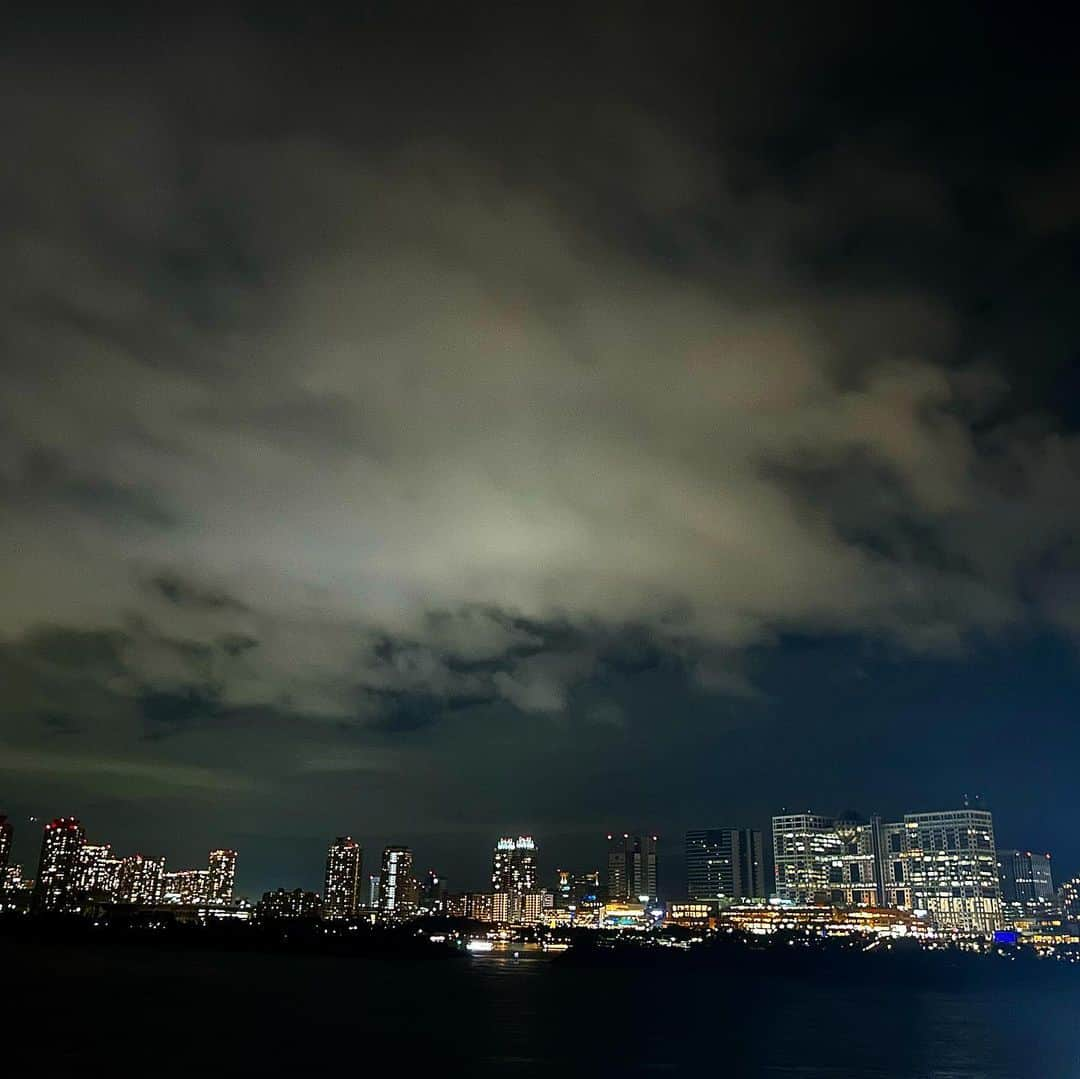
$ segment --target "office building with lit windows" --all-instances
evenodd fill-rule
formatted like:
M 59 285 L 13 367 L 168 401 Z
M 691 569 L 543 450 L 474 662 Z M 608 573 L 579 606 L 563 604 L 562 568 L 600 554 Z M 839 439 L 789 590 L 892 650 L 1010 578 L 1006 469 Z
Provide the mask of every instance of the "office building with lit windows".
M 625 901 L 630 902 L 644 901 L 642 897 L 655 898 L 658 893 L 657 835 L 607 834 L 608 847 L 606 897 L 609 902 Z
M 690 901 L 710 901 L 722 903 L 754 898 L 765 898 L 762 832 L 750 829 L 707 829 L 686 832 L 685 847 L 687 878 L 687 895 Z
M 1062 911 L 1066 919 L 1073 922 L 1080 922 L 1080 877 L 1074 877 L 1063 882 L 1060 888 L 1059 895 Z
M 229 849 L 216 849 L 209 852 L 208 860 L 207 881 L 207 901 L 214 904 L 227 905 L 233 900 L 237 857 L 237 851 Z
M 941 930 L 964 933 L 990 933 L 1002 926 L 1001 891 L 992 817 L 990 811 L 966 808 L 955 810 L 904 815 L 905 839 L 902 859 L 912 909 L 916 912 L 925 911 L 933 924 Z
M 362 904 L 362 847 L 349 836 L 339 836 L 328 846 L 326 861 L 323 906 L 323 917 L 329 920 L 348 920 L 356 917 Z
M 79 909 L 80 901 L 78 888 L 81 868 L 81 852 L 85 842 L 85 832 L 79 820 L 73 817 L 55 819 L 45 826 L 34 893 L 34 908 L 44 912 L 60 912 Z
M 1056 909 L 1057 901 L 1052 879 L 1050 854 L 1012 849 L 999 849 L 997 853 L 1003 917 L 1008 921 L 1048 915 Z
M 403 846 L 388 846 L 384 849 L 380 871 L 380 881 L 378 911 L 383 918 L 391 920 L 406 918 L 412 915 L 416 908 L 416 883 L 413 878 L 413 857 L 410 848 Z

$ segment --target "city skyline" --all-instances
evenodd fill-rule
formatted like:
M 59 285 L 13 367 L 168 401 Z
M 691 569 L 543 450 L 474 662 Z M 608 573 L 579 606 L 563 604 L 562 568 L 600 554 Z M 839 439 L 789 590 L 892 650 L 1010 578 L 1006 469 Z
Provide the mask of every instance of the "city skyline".
M 339 831 L 365 832 L 373 852 L 402 841 L 443 867 L 495 828 L 553 837 L 576 863 L 598 828 L 646 827 L 663 836 L 734 822 L 764 829 L 779 805 L 894 814 L 981 793 L 1019 849 L 1037 838 L 1066 865 L 1080 865 L 1077 794 L 1080 426 L 1073 198 L 1074 61 L 1062 35 L 1033 43 L 1001 16 L 935 12 L 933 33 L 911 5 L 818 19 L 803 4 L 779 15 L 747 4 L 665 21 L 640 6 L 533 18 L 512 6 L 475 21 L 391 4 L 287 27 L 266 14 L 186 23 L 16 14 L 5 26 L 7 156 L 0 187 L 5 254 L 0 466 L 0 799 L 17 822 L 87 806 L 118 850 L 161 846 L 180 864 L 195 863 L 195 832 L 246 850 L 243 873 L 319 881 L 318 848 Z M 465 879 L 482 879 L 482 855 L 462 854 Z

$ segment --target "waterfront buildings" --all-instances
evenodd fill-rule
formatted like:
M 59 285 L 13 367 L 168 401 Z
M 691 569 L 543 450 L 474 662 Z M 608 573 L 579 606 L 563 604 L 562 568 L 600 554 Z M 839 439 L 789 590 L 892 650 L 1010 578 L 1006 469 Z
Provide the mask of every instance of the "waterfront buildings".
M 687 873 L 687 896 L 690 901 L 730 902 L 742 899 L 763 898 L 765 894 L 762 832 L 750 829 L 706 829 L 686 832 L 685 849 Z
M 658 891 L 657 835 L 608 834 L 607 881 L 607 898 L 609 902 L 644 902 L 646 898 L 656 898 Z
M 1080 923 L 1080 877 L 1075 877 L 1061 883 L 1060 896 L 1063 913 L 1068 920 Z
M 361 905 L 362 847 L 349 836 L 339 836 L 329 845 L 326 860 L 323 906 L 323 916 L 330 920 L 355 919 Z
M 0 876 L 9 864 L 13 835 L 13 826 L 6 815 L 0 815 Z
M 383 917 L 389 919 L 398 919 L 407 917 L 415 911 L 416 903 L 416 884 L 413 878 L 413 859 L 411 849 L 405 846 L 387 846 L 383 852 L 380 874 L 380 884 L 378 910 Z
M 263 922 L 317 919 L 320 914 L 322 901 L 318 893 L 299 889 L 290 890 L 278 889 L 264 893 L 256 909 L 257 917 Z
M 35 909 L 44 912 L 60 912 L 79 909 L 79 894 L 78 889 L 81 866 L 81 853 L 85 840 L 85 831 L 80 821 L 75 817 L 56 818 L 45 826 L 33 900 Z
M 202 905 L 210 902 L 209 871 L 204 869 L 190 869 L 173 872 L 167 872 L 163 874 L 161 902 L 173 905 Z
M 508 922 L 524 920 L 524 896 L 537 891 L 538 871 L 538 849 L 533 836 L 521 835 L 516 837 L 503 837 L 498 840 L 493 854 L 492 883 L 493 901 L 498 909 L 495 920 Z M 505 909 L 505 917 L 497 917 Z
M 997 853 L 998 871 L 1003 915 L 1007 921 L 1036 917 L 1049 914 L 1056 908 L 1056 900 L 1051 871 L 1051 859 L 1049 854 L 1012 849 L 999 849 Z
M 147 858 L 140 853 L 123 858 L 119 867 L 119 882 L 117 900 L 122 903 L 147 906 L 160 903 L 162 899 L 164 878 L 164 858 Z
M 80 853 L 80 864 L 78 890 L 82 898 L 92 902 L 115 902 L 119 896 L 121 859 L 114 857 L 110 844 L 84 844 Z
M 1002 923 L 1001 895 L 992 819 L 990 811 L 966 808 L 926 813 L 904 814 L 905 838 L 902 862 L 906 869 L 912 910 L 926 912 L 932 923 L 940 929 L 959 932 L 988 933 L 1000 928 Z
M 209 852 L 207 876 L 207 901 L 214 904 L 228 904 L 233 900 L 237 858 L 237 851 L 229 849 L 216 849 Z

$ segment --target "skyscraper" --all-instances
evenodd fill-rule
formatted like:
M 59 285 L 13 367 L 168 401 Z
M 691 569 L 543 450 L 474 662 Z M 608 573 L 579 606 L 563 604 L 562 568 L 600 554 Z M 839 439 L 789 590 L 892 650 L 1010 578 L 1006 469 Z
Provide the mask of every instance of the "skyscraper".
M 79 820 L 73 817 L 53 819 L 44 829 L 38 872 L 34 892 L 34 907 L 40 911 L 55 912 L 76 909 L 79 904 L 78 891 L 81 851 L 85 841 L 85 832 Z
M 686 832 L 685 843 L 687 874 L 687 895 L 690 900 L 713 900 L 728 901 L 765 897 L 762 832 L 750 829 L 711 829 Z
M 523 913 L 524 895 L 537 891 L 538 869 L 538 848 L 532 836 L 501 837 L 497 843 L 493 854 L 492 891 L 494 895 L 506 895 L 506 918 L 499 920 L 520 921 Z
M 362 847 L 349 836 L 336 837 L 327 850 L 323 911 L 323 916 L 331 920 L 350 919 L 356 917 L 362 902 Z
M 207 899 L 210 903 L 224 905 L 231 902 L 234 890 L 237 854 L 236 850 L 224 849 L 210 850 L 208 861 Z
M 381 914 L 388 919 L 395 919 L 407 917 L 416 909 L 416 885 L 412 875 L 413 862 L 411 849 L 405 846 L 387 846 L 383 852 L 380 874 L 379 901 L 378 908 Z
M 657 835 L 608 834 L 608 860 L 607 897 L 609 901 L 638 901 L 642 896 L 657 897 L 658 891 Z
M 13 827 L 10 821 L 6 815 L 0 815 L 0 876 L 9 863 L 13 836 Z
M 1050 854 L 1010 849 L 998 851 L 998 865 L 1003 913 L 1010 918 L 1035 916 L 1048 913 L 1055 905 L 1056 900 L 1051 873 Z
M 910 902 L 915 911 L 925 910 L 934 924 L 941 929 L 988 934 L 1001 926 L 1001 894 L 991 812 L 963 807 L 964 809 L 904 815 L 906 833 L 904 859 L 910 891 Z
M 170 873 L 166 872 L 163 876 L 161 901 L 167 904 L 188 905 L 200 905 L 210 902 L 210 872 L 206 869 L 189 869 Z

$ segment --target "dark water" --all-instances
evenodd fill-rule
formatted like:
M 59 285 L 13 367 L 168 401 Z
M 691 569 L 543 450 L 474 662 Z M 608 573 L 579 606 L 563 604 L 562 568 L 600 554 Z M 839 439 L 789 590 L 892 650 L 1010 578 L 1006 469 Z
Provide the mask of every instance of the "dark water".
M 1 940 L 3 1063 L 48 1065 L 43 1074 L 97 1074 L 100 1068 L 115 1076 L 316 1075 L 333 1070 L 352 1079 L 370 1074 L 463 1076 L 730 1076 L 979 1079 L 1080 1077 L 1080 980 L 959 992 L 839 986 L 778 977 L 754 978 L 736 985 L 719 973 L 565 968 L 544 958 L 469 957 L 458 961 L 376 960 L 258 954 L 172 953 L 134 949 L 20 948 Z

